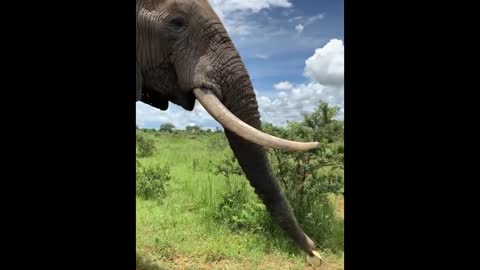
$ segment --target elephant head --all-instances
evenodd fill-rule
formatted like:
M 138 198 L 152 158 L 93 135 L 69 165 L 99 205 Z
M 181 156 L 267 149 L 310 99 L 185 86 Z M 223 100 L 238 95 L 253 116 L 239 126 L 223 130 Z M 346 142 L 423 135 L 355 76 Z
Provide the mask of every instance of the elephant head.
M 263 202 L 273 218 L 294 242 L 311 257 L 316 245 L 303 231 L 297 222 L 282 192 L 271 173 L 264 146 L 295 151 L 312 149 L 318 147 L 318 142 L 303 143 L 290 141 L 275 137 L 262 132 L 259 112 L 256 98 L 249 75 L 238 52 L 219 18 L 206 0 L 137 0 L 136 7 L 137 16 L 136 31 L 137 101 L 141 101 L 161 110 L 167 110 L 169 101 L 189 111 L 193 110 L 196 98 L 202 104 L 209 114 L 223 126 L 230 146 L 242 169 L 256 193 Z

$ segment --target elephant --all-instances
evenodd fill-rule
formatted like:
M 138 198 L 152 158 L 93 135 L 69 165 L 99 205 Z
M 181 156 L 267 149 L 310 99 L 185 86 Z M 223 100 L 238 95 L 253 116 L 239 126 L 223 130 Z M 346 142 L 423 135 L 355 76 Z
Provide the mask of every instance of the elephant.
M 262 132 L 259 110 L 256 97 L 249 74 L 239 53 L 220 19 L 206 0 L 136 0 L 136 102 L 140 101 L 160 110 L 167 110 L 169 102 L 178 105 L 188 111 L 193 111 L 196 99 L 213 118 L 223 126 L 230 147 L 250 184 L 274 220 L 302 251 L 314 257 L 316 245 L 304 232 L 298 223 L 284 195 L 272 174 L 265 147 L 294 151 L 305 151 L 319 147 L 319 142 L 298 142 L 286 140 Z

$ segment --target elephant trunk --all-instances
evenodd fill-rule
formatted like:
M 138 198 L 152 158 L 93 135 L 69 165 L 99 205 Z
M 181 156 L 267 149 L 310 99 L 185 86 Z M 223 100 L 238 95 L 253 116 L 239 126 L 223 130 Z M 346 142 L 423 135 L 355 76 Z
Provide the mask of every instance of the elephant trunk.
M 295 243 L 311 257 L 315 248 L 315 244 L 303 231 L 297 222 L 291 210 L 287 201 L 278 184 L 272 175 L 265 149 L 260 145 L 251 142 L 226 128 L 225 133 L 233 153 L 255 192 L 263 202 L 272 217 Z M 249 76 L 242 62 L 240 60 L 235 69 L 236 70 L 234 79 L 222 85 L 222 89 L 223 95 L 222 102 L 228 110 L 245 123 L 258 130 L 261 130 L 261 125 L 260 116 L 256 99 Z
M 315 245 L 311 239 L 305 234 L 296 221 L 287 201 L 275 179 L 273 178 L 265 150 L 262 146 L 250 142 L 240 137 L 227 129 L 225 133 L 231 148 L 241 167 L 252 187 L 254 187 L 256 193 L 263 202 L 273 218 L 280 226 L 294 241 L 298 246 L 311 256 L 311 252 L 315 249 Z M 243 118 L 242 120 L 255 128 L 260 129 L 260 122 L 258 118 L 251 118 L 248 120 Z M 254 115 L 258 113 L 255 111 L 250 113 Z

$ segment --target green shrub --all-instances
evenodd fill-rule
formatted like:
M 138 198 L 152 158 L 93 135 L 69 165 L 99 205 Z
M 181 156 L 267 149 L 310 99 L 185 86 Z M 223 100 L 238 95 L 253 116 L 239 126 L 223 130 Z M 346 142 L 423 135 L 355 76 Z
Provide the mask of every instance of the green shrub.
M 153 155 L 153 154 L 155 150 L 154 140 L 145 135 L 136 134 L 136 145 L 139 151 L 140 156 L 143 157 L 147 157 Z
M 226 191 L 223 195 L 221 201 L 216 208 L 213 209 L 211 215 L 216 222 L 223 224 L 233 231 L 242 231 L 259 232 L 268 230 L 270 222 L 266 208 L 259 199 L 253 192 L 253 190 L 243 178 L 239 179 L 235 178 L 244 174 L 241 168 L 231 152 L 230 152 L 226 158 L 215 166 L 214 174 L 224 176 L 226 183 Z
M 267 231 L 270 226 L 269 221 L 265 207 L 259 200 L 253 197 L 247 192 L 244 190 L 240 189 L 238 190 L 232 190 L 224 194 L 222 201 L 218 206 L 217 210 L 214 213 L 214 219 L 218 222 L 225 225 L 233 231 L 240 231 L 240 230 L 252 232 L 260 232 Z
M 148 199 L 155 200 L 159 201 L 166 196 L 165 189 L 167 184 L 171 179 L 169 166 L 162 166 L 158 164 L 148 167 L 144 167 L 137 159 L 136 188 L 136 195 L 144 199 Z
M 221 175 L 228 179 L 232 176 L 236 175 L 239 176 L 243 175 L 243 172 L 236 159 L 230 151 L 229 155 L 216 165 L 213 173 L 216 175 Z M 231 182 L 227 181 L 227 185 Z
M 222 151 L 228 148 L 228 142 L 223 133 L 210 133 L 208 137 L 208 142 L 207 140 L 208 147 L 211 151 L 215 152 Z

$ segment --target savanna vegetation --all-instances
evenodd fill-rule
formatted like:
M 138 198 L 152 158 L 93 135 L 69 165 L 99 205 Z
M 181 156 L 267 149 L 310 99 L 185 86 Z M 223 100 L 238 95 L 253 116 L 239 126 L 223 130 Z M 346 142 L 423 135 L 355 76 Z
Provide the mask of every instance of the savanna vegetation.
M 197 126 L 178 131 L 171 123 L 165 123 L 157 129 L 137 129 L 136 232 L 137 269 L 308 269 L 304 253 L 297 248 L 271 220 L 265 208 L 253 191 L 234 157 L 223 132 L 206 130 Z M 315 240 L 325 261 L 325 269 L 343 269 L 343 251 L 344 247 L 343 228 L 343 161 L 344 155 L 343 122 L 334 119 L 339 109 L 322 102 L 313 113 L 304 115 L 302 122 L 290 122 L 283 128 L 265 122 L 263 129 L 268 133 L 284 138 L 300 141 L 320 141 L 321 148 L 306 152 L 290 152 L 267 149 L 273 171 L 293 210 L 298 221 L 310 237 Z

